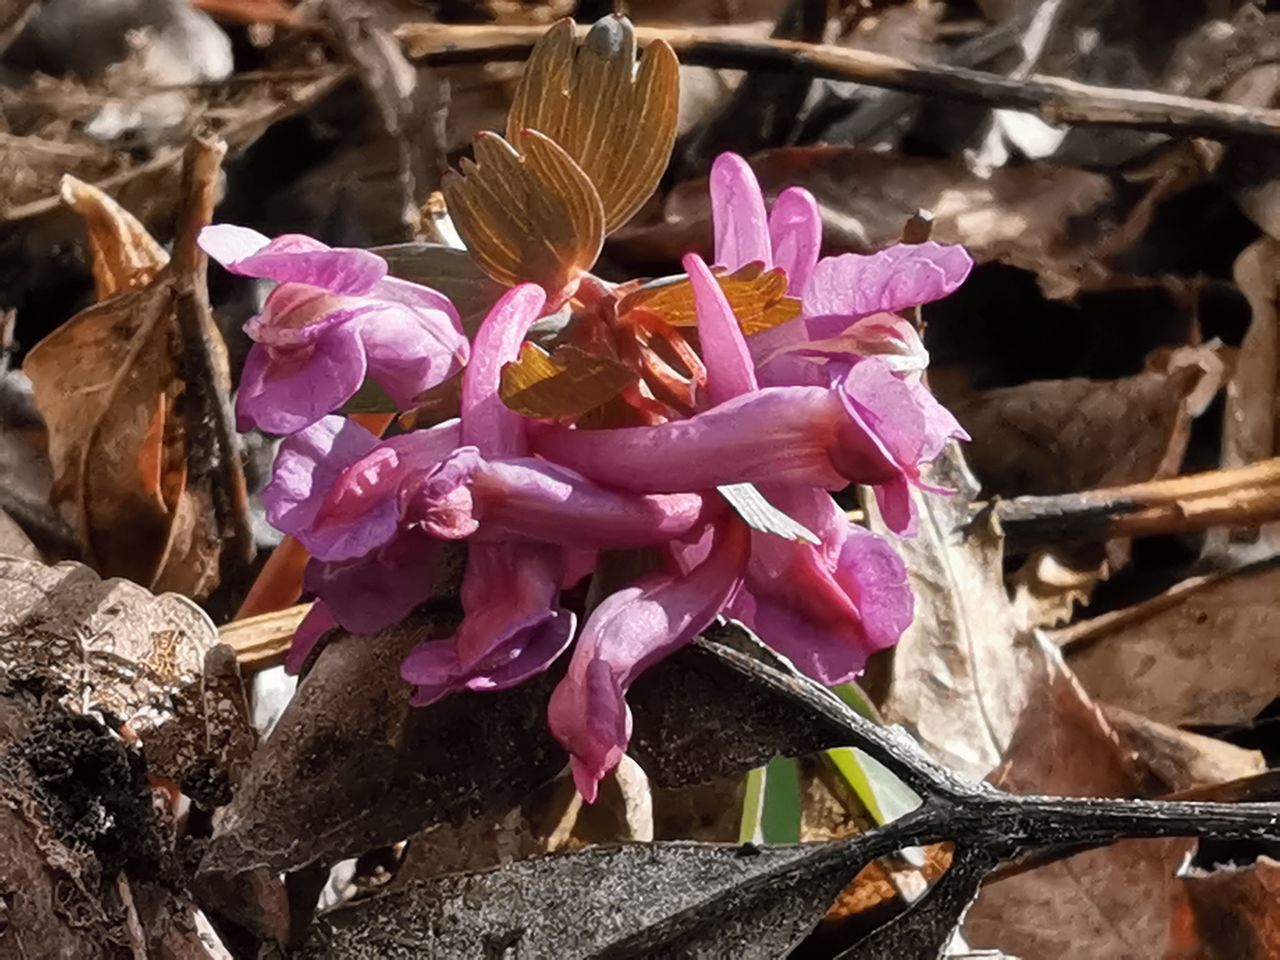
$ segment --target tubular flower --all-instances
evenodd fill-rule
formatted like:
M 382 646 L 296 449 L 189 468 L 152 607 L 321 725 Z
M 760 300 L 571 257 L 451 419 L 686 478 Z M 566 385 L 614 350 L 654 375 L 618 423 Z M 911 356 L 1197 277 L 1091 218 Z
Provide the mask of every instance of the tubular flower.
M 276 282 L 258 315 L 246 323 L 246 331 L 255 342 L 245 361 L 237 401 L 237 422 L 241 431 L 256 427 L 275 434 L 292 434 L 336 410 L 356 394 L 368 375 L 400 409 L 408 407 L 416 395 L 448 378 L 467 362 L 468 344 L 451 301 L 432 289 L 387 276 L 387 262 L 368 250 L 330 248 L 306 236 L 288 235 L 271 240 L 255 231 L 230 225 L 213 225 L 200 232 L 200 247 L 232 273 Z
M 522 542 L 475 543 L 471 545 L 461 590 L 464 618 L 454 637 L 426 642 L 413 650 L 402 666 L 402 676 L 416 687 L 414 703 L 427 704 L 457 689 L 494 689 L 515 684 L 547 668 L 571 642 L 576 623 L 575 614 L 558 606 L 560 585 L 566 573 L 563 551 L 556 546 Z M 516 359 L 525 336 L 544 308 L 546 293 L 533 283 L 514 287 L 498 301 L 477 332 L 472 360 L 463 373 L 461 439 L 488 459 L 519 458 L 527 452 L 524 419 L 504 406 L 499 392 L 501 368 Z
M 855 483 L 871 486 L 889 529 L 909 535 L 916 522 L 912 487 L 931 490 L 923 469 L 964 432 L 924 385 L 928 353 L 904 311 L 948 295 L 965 279 L 972 262 L 960 247 L 902 244 L 873 255 L 820 258 L 821 223 L 816 201 L 802 188 L 783 190 L 770 210 L 746 161 L 728 153 L 717 159 L 710 178 L 717 264 L 732 272 L 754 262 L 786 272 L 789 320 L 746 336 L 721 279 L 697 256 L 684 257 L 697 331 L 687 337 L 688 302 L 654 296 L 623 302 L 642 285 L 582 282 L 554 342 L 524 343 L 547 308 L 546 293 L 534 283 L 514 286 L 495 304 L 468 345 L 446 300 L 430 290 L 387 279 L 385 262 L 363 251 L 331 250 L 303 237 L 267 238 L 235 228 L 211 228 L 201 242 L 233 271 L 281 282 L 248 329 L 256 341 L 241 397 L 242 422 L 286 433 L 263 502 L 271 524 L 297 538 L 311 554 L 303 585 L 319 599 L 299 629 L 287 665 L 300 670 L 326 628 L 367 634 L 397 621 L 438 591 L 447 560 L 465 551 L 457 631 L 419 644 L 400 665 L 415 704 L 427 705 L 458 691 L 508 688 L 545 670 L 578 639 L 548 706 L 549 728 L 568 753 L 574 782 L 588 802 L 627 748 L 632 731 L 627 692 L 644 670 L 691 640 L 721 615 L 738 619 L 818 682 L 843 683 L 861 672 L 870 654 L 895 644 L 914 615 L 906 568 L 890 541 L 852 523 L 828 493 Z M 399 404 L 461 368 L 459 418 L 383 440 L 332 413 L 370 376 Z M 583 591 L 601 598 L 579 628 Z M 634 567 L 648 572 L 629 580 L 617 575 Z M 774 512 L 741 506 L 764 499 Z

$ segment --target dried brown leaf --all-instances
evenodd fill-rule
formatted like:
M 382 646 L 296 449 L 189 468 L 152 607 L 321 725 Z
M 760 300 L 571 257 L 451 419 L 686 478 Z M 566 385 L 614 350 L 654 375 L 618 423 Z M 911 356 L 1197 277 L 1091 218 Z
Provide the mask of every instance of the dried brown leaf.
M 1174 919 L 1185 907 L 1186 895 L 1175 873 L 1193 844 L 1185 840 L 1124 841 L 986 884 L 966 918 L 964 934 L 971 947 L 997 947 L 1013 955 L 1048 960 L 1072 960 L 1079 957 L 1137 958 L 1164 957 L 1174 941 Z M 1030 707 L 1021 717 L 995 785 L 1016 792 L 1073 796 L 1134 796 L 1141 788 L 1144 773 L 1062 663 L 1050 650 L 1044 650 L 1044 668 L 1036 678 Z
M 77 212 L 85 221 L 98 300 L 105 300 L 116 293 L 145 287 L 168 264 L 169 256 L 138 220 L 98 188 L 67 175 L 61 183 L 61 195 L 63 202 Z
M 638 380 L 638 375 L 628 366 L 606 355 L 587 352 L 571 345 L 560 346 L 552 356 L 534 343 L 524 342 L 517 361 L 504 365 L 501 374 L 501 397 L 510 409 L 525 416 L 537 418 L 576 418 L 608 402 Z
M 679 93 L 679 64 L 669 45 L 661 41 L 649 44 L 637 69 L 635 32 L 628 18 L 612 15 L 594 23 L 575 57 L 574 24 L 566 18 L 553 26 L 534 47 L 521 78 L 507 122 L 507 139 L 514 143 L 524 130 L 537 130 L 554 140 L 576 161 L 595 186 L 603 204 L 605 234 L 624 224 L 654 191 L 667 164 L 676 133 Z
M 1161 794 L 1172 793 L 1239 780 L 1262 773 L 1266 768 L 1266 763 L 1260 751 L 1244 749 L 1218 739 L 1196 734 L 1160 723 L 1118 707 L 1103 705 L 1103 713 L 1125 747 L 1141 758 L 1143 763 L 1160 782 Z
M 1194 872 L 1184 880 L 1202 952 L 1197 955 L 1205 960 L 1268 960 L 1280 955 L 1280 862 L 1264 856 L 1250 866 L 1241 868 L 1223 867 L 1208 873 Z
M 1102 622 L 1093 633 L 1074 642 L 1068 651 L 1069 662 L 1092 696 L 1169 725 L 1248 723 L 1276 696 L 1275 679 L 1280 673 L 1280 646 L 1275 641 L 1280 620 L 1275 598 L 1280 585 L 1280 569 L 1268 564 L 1249 568 L 1227 576 L 1205 578 L 1186 589 L 1177 588 L 1125 611 L 1123 616 Z
M 87 215 L 99 287 L 115 293 L 72 318 L 36 345 L 23 363 L 48 430 L 49 456 L 54 475 L 52 498 L 79 534 L 88 560 L 103 574 L 123 576 L 149 586 L 201 597 L 218 583 L 221 543 L 209 476 L 189 483 L 188 460 L 193 442 L 186 416 L 201 411 L 184 377 L 188 347 L 179 322 L 180 299 L 193 297 L 215 382 L 199 386 L 225 399 L 231 386 L 223 340 L 203 302 L 203 257 L 193 248 L 181 251 L 182 267 L 157 261 L 158 248 L 135 220 L 92 186 L 72 183 L 68 200 Z M 194 230 L 185 242 L 194 245 Z
M 1280 241 L 1264 236 L 1245 249 L 1236 260 L 1233 273 L 1236 284 L 1249 302 L 1252 318 L 1226 389 L 1227 401 L 1223 424 L 1223 466 L 1238 466 L 1273 456 L 1277 449 L 1276 416 L 1280 393 L 1280 322 L 1276 305 L 1280 297 Z
M 750 335 L 770 328 L 800 315 L 802 306 L 798 299 L 786 296 L 787 282 L 785 274 L 781 269 L 765 270 L 761 264 L 749 264 L 728 275 L 717 273 L 716 280 L 727 298 L 744 333 Z M 693 327 L 697 321 L 692 286 L 687 278 L 654 282 L 623 297 L 616 308 L 620 318 L 632 311 L 643 311 L 657 315 L 674 327 Z
M 888 679 L 882 712 L 886 721 L 904 724 L 932 754 L 964 776 L 988 780 L 1012 792 L 1076 796 L 1132 796 L 1143 786 L 1145 772 L 1124 747 L 1054 649 L 1038 632 L 1019 629 L 1003 580 L 1003 543 L 998 528 L 985 521 L 968 524 L 968 504 L 977 486 L 954 451 L 933 467 L 932 480 L 960 491 L 957 495 L 916 494 L 922 518 L 918 538 L 897 541 L 916 595 L 916 618 L 890 657 L 875 668 Z M 1179 894 L 1173 871 L 1190 844 L 1180 841 L 1125 842 L 987 884 L 966 918 L 965 936 L 971 946 L 998 948 L 1013 955 L 1039 958 L 1161 956 Z M 1151 952 L 1134 951 L 1134 944 L 1155 944 Z
M 959 491 L 950 497 L 933 494 L 916 494 L 921 515 L 919 536 L 895 541 L 906 563 L 916 602 L 915 618 L 890 657 L 880 658 L 876 669 L 887 674 L 882 704 L 885 721 L 905 725 L 926 749 L 957 772 L 979 781 L 1001 765 L 1034 683 L 1035 645 L 1028 634 L 1019 630 L 1002 578 L 1003 542 L 998 530 L 987 521 L 968 527 L 967 503 L 978 487 L 957 453 L 936 464 L 930 480 Z
M 1173 476 L 1178 471 L 1186 449 L 1192 419 L 1200 414 L 1224 380 L 1225 366 L 1210 347 L 1176 350 L 1165 367 L 1122 379 L 1039 381 L 995 390 L 951 403 L 953 411 L 974 440 L 966 450 L 986 490 L 1006 496 L 1058 494 Z
M 520 151 L 494 133 L 481 133 L 475 141 L 475 161 L 462 160 L 461 175 L 451 171 L 442 183 L 451 218 L 478 266 L 493 279 L 507 286 L 526 280 L 540 284 L 556 302 L 596 260 L 604 238 L 604 213 L 601 200 L 589 178 L 566 152 L 540 132 L 525 129 L 515 139 Z

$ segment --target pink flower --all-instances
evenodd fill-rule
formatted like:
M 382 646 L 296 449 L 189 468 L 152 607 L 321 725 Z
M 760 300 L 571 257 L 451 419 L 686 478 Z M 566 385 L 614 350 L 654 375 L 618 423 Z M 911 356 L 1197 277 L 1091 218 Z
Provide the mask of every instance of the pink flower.
M 723 153 L 714 162 L 709 180 L 716 263 L 733 272 L 751 262 L 762 262 L 766 268 L 781 267 L 788 275 L 788 294 L 799 297 L 818 259 L 822 230 L 821 216 L 814 197 L 804 188 L 794 187 L 782 191 L 768 215 L 759 184 L 749 165 L 737 154 Z
M 574 651 L 566 677 L 555 687 L 547 714 L 552 733 L 570 754 L 571 770 L 579 791 L 587 802 L 594 802 L 600 779 L 619 762 L 631 735 L 631 714 L 624 695 L 631 684 L 646 668 L 685 644 L 708 626 L 729 602 L 740 585 L 747 556 L 747 527 L 728 517 L 711 535 L 711 549 L 703 560 L 689 569 L 648 576 L 606 598 L 591 614 Z
M 576 624 L 574 613 L 558 607 L 559 590 L 567 567 L 562 548 L 534 543 L 474 543 L 470 544 L 461 593 L 464 618 L 454 637 L 426 642 L 413 650 L 402 665 L 402 676 L 416 687 L 414 703 L 431 703 L 457 689 L 494 689 L 512 685 L 546 669 L 571 642 Z M 518 357 L 521 342 L 545 305 L 546 293 L 534 284 L 523 284 L 508 291 L 491 310 L 476 335 L 472 360 L 463 373 L 461 441 L 473 447 L 481 457 L 491 460 L 523 457 L 527 452 L 524 419 L 504 406 L 499 392 L 501 368 Z
M 445 296 L 428 288 L 387 276 L 387 262 L 367 250 L 332 249 L 306 236 L 288 235 L 271 240 L 253 230 L 224 224 L 207 227 L 199 235 L 202 249 L 234 274 L 276 281 L 260 313 L 245 326 L 255 343 L 244 364 L 237 400 L 238 429 L 259 428 L 279 435 L 297 432 L 339 408 L 359 390 L 368 374 L 400 409 L 407 407 L 418 394 L 453 375 L 468 359 L 468 346 L 455 309 Z
M 532 430 L 535 452 L 608 487 L 640 493 L 670 493 L 742 483 L 813 486 L 835 491 L 853 483 L 871 484 L 888 504 L 885 521 L 898 532 L 910 531 L 913 514 L 906 486 L 920 484 L 921 467 L 939 454 L 948 438 L 966 436 L 954 419 L 922 385 L 898 378 L 889 364 L 880 357 L 868 357 L 837 371 L 830 387 L 804 386 L 763 388 L 728 401 L 687 419 L 658 425 L 605 430 L 579 430 L 541 423 Z
M 423 511 L 407 519 L 406 508 L 415 492 L 432 483 L 452 491 L 462 486 L 468 472 L 478 459 L 473 448 L 460 447 L 461 432 L 457 420 L 383 441 L 355 422 L 329 415 L 282 441 L 271 481 L 261 495 L 268 521 L 277 529 L 295 537 L 316 560 L 341 561 L 362 557 L 388 542 L 411 522 L 441 538 L 457 539 L 475 531 L 468 504 L 437 494 L 435 514 Z
M 913 598 L 903 562 L 886 540 L 849 521 L 828 494 L 816 488 L 765 489 L 773 504 L 819 535 L 821 545 L 816 547 L 753 531 L 745 584 L 726 613 L 750 627 L 763 641 L 790 659 L 801 671 L 827 685 L 845 682 L 861 673 L 871 653 L 893 646 L 913 619 Z

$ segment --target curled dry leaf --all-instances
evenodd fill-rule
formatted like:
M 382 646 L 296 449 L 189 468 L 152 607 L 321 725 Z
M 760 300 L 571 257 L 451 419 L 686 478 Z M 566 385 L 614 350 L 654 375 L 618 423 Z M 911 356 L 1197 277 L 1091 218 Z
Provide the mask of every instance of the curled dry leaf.
M 532 342 L 524 342 L 517 361 L 504 365 L 501 374 L 501 397 L 510 409 L 525 416 L 537 418 L 579 417 L 617 397 L 624 389 L 637 381 L 638 376 L 630 367 L 604 354 L 590 353 L 570 345 L 561 346 L 551 355 Z
M 453 222 L 478 266 L 493 279 L 507 286 L 526 280 L 540 284 L 557 303 L 573 290 L 580 276 L 594 264 L 604 239 L 604 213 L 601 200 L 587 175 L 561 147 L 540 132 L 524 129 L 515 140 L 520 151 L 494 133 L 479 133 L 475 143 L 475 162 L 463 159 L 460 174 L 450 171 L 442 186 Z
M 1101 700 L 1171 725 L 1248 723 L 1276 697 L 1275 677 L 1280 673 L 1280 646 L 1274 641 L 1280 620 L 1275 598 L 1280 585 L 1280 568 L 1269 562 L 1223 576 L 1200 578 L 1098 622 L 1086 632 L 1082 629 L 1068 650 L 1069 662 L 1091 694 Z
M 1058 494 L 1167 477 L 1177 473 L 1189 440 L 1191 421 L 1202 413 L 1225 379 L 1225 367 L 1214 349 L 1208 346 L 1176 350 L 1157 368 L 1118 380 L 1044 380 L 993 390 L 951 404 L 954 413 L 974 439 L 967 452 L 987 491 L 1005 496 Z
M 173 265 L 138 221 L 97 188 L 67 179 L 63 197 L 86 217 L 100 302 L 79 313 L 36 345 L 23 364 L 48 429 L 49 455 L 54 475 L 52 500 L 68 518 L 81 539 L 87 560 L 104 575 L 125 577 L 158 590 L 173 590 L 192 596 L 206 596 L 218 582 L 222 546 L 218 517 L 216 482 L 210 471 L 189 472 L 192 449 L 210 445 L 203 401 L 224 402 L 231 385 L 225 350 L 204 298 L 204 258 L 194 247 L 195 233 L 211 212 L 213 194 L 188 202 L 187 219 L 195 225 L 180 239 Z M 184 306 L 193 311 L 211 383 L 204 383 L 179 317 Z M 243 481 L 235 455 L 223 450 L 221 467 L 236 474 L 242 502 Z
M 552 27 L 534 47 L 521 78 L 507 122 L 507 139 L 514 143 L 524 130 L 537 130 L 555 141 L 575 160 L 595 186 L 603 205 L 605 234 L 624 224 L 654 191 L 667 164 L 676 133 L 679 93 L 679 66 L 675 54 L 664 40 L 649 44 L 637 69 L 635 32 L 629 20 L 616 14 L 595 22 L 575 56 L 574 23 L 566 18 Z
M 86 226 L 93 273 L 98 299 L 104 300 L 117 293 L 146 286 L 169 261 L 168 255 L 141 223 L 98 189 L 67 174 L 62 180 L 61 195 L 63 202 L 82 217 Z
M 729 302 L 745 335 L 752 335 L 799 316 L 802 308 L 799 299 L 786 296 L 787 278 L 781 269 L 765 270 L 761 263 L 751 263 L 730 274 L 716 271 L 716 280 Z M 623 297 L 617 307 L 618 316 L 624 319 L 630 312 L 639 311 L 656 314 L 674 327 L 691 327 L 697 325 L 692 285 L 686 276 L 651 283 Z
M 1264 856 L 1248 867 L 1221 867 L 1211 872 L 1195 871 L 1184 880 L 1189 896 L 1195 929 L 1202 952 L 1196 955 L 1207 960 L 1260 960 L 1280 956 L 1280 862 Z

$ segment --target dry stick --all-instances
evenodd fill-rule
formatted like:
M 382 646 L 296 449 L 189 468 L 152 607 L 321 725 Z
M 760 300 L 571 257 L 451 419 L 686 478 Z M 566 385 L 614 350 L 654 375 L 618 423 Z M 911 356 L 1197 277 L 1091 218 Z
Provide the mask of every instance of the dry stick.
M 1112 126 L 1225 139 L 1240 137 L 1280 138 L 1280 111 L 1252 109 L 1200 99 L 1136 90 L 1098 86 L 1034 74 L 1021 80 L 956 66 L 916 63 L 868 51 L 774 39 L 747 40 L 741 39 L 706 40 L 693 31 L 636 27 L 639 43 L 667 40 L 685 65 L 770 72 L 802 72 L 817 77 L 860 82 L 866 85 L 959 99 L 1034 113 L 1049 123 Z M 403 24 L 395 33 L 406 45 L 409 58 L 432 66 L 525 59 L 545 29 L 538 27 L 423 24 Z
M 1011 548 L 1100 540 L 1110 538 L 1201 531 L 1219 525 L 1246 526 L 1280 518 L 1280 457 L 1247 466 L 1066 495 L 1016 498 L 987 505 L 983 510 L 994 510 Z
M 171 267 L 177 299 L 176 310 L 182 345 L 180 364 L 184 381 L 187 430 L 190 443 L 189 469 L 192 479 L 208 477 L 217 529 L 223 541 L 220 554 L 220 588 L 234 594 L 242 588 L 255 553 L 239 437 L 233 426 L 228 383 L 222 382 L 214 355 L 226 353 L 211 313 L 206 283 L 207 259 L 197 244 L 198 233 L 211 222 L 226 145 L 222 141 L 195 137 L 186 152 L 179 215 Z

